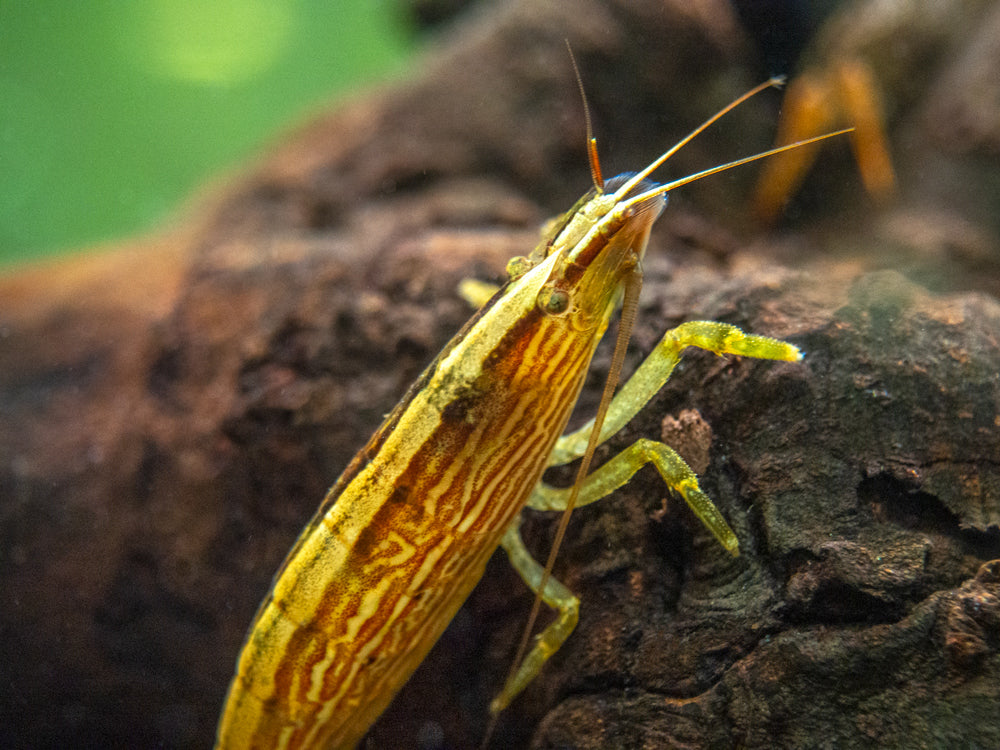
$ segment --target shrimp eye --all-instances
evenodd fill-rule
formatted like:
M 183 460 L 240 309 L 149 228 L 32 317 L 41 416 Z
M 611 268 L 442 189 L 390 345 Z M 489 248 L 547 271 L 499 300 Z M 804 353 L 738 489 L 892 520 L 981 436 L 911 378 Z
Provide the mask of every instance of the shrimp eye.
M 537 303 L 540 309 L 546 314 L 555 316 L 563 314 L 568 310 L 570 301 L 569 294 L 564 290 L 556 288 L 550 285 L 545 285 L 540 289 L 537 299 Z

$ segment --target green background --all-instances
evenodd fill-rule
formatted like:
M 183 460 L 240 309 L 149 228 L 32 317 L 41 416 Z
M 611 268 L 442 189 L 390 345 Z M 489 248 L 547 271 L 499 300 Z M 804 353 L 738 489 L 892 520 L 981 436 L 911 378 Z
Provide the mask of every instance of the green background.
M 0 266 L 145 231 L 171 215 L 187 195 L 224 169 L 258 152 L 269 139 L 336 97 L 400 71 L 413 39 L 397 3 L 387 0 L 91 0 L 0 0 Z

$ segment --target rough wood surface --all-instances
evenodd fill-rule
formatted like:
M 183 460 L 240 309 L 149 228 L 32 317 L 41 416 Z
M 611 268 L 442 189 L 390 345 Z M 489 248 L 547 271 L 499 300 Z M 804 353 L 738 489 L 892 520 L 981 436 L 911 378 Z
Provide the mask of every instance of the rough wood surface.
M 244 630 L 283 556 L 333 480 L 415 376 L 470 314 L 455 290 L 462 277 L 500 278 L 506 259 L 530 249 L 542 219 L 571 205 L 588 184 L 579 101 L 562 40 L 569 38 L 583 70 L 608 173 L 642 165 L 721 104 L 763 76 L 754 46 L 725 2 L 511 2 L 470 9 L 449 28 L 409 82 L 365 97 L 305 127 L 203 206 L 182 230 L 112 252 L 27 270 L 0 280 L 0 741 L 3 747 L 205 747 L 209 744 Z M 807 352 L 802 363 L 780 364 L 690 355 L 647 410 L 597 454 L 600 461 L 640 436 L 665 434 L 704 467 L 703 484 L 739 533 L 744 555 L 730 560 L 647 469 L 613 498 L 579 511 L 572 521 L 557 575 L 583 598 L 580 626 L 565 648 L 500 722 L 495 747 L 1000 747 L 1000 321 L 996 114 L 981 91 L 995 82 L 997 13 L 972 4 L 921 61 L 923 74 L 893 101 L 892 136 L 899 146 L 900 194 L 893 205 L 876 209 L 860 189 L 845 146 L 832 144 L 819 166 L 819 186 L 793 204 L 792 229 L 757 234 L 745 216 L 749 172 L 706 181 L 673 197 L 651 240 L 632 364 L 671 326 L 689 318 L 713 318 L 793 341 Z M 466 748 L 477 743 L 531 601 L 500 554 L 446 635 L 369 736 L 371 748 Z M 743 108 L 676 157 L 674 176 L 767 147 L 778 99 L 761 98 Z M 553 519 L 533 513 L 525 537 L 542 555 L 552 537 Z M 606 358 L 602 354 L 582 408 L 594 407 Z

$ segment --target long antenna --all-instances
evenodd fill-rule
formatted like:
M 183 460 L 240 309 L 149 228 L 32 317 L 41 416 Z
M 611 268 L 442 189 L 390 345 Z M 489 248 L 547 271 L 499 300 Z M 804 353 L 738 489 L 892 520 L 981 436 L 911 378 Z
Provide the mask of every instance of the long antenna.
M 604 193 L 604 183 L 598 155 L 596 138 L 593 136 L 591 115 L 583 81 L 573 52 L 569 40 L 564 39 L 577 82 L 583 106 L 585 120 L 588 158 L 593 184 L 598 193 Z
M 696 181 L 708 176 L 791 150 L 803 147 L 819 141 L 852 132 L 855 128 L 846 128 L 841 130 L 831 132 L 778 147 L 698 172 L 656 187 L 622 202 L 622 207 L 626 208 L 640 204 L 650 199 L 668 192 L 676 188 Z M 616 192 L 616 197 L 622 192 L 623 188 Z
M 678 151 L 706 129 L 726 114 L 744 102 L 762 91 L 772 87 L 781 87 L 785 81 L 785 76 L 776 76 L 748 91 L 714 114 L 640 172 L 635 175 L 619 188 L 615 195 L 616 199 L 621 199 L 636 185 L 651 174 Z

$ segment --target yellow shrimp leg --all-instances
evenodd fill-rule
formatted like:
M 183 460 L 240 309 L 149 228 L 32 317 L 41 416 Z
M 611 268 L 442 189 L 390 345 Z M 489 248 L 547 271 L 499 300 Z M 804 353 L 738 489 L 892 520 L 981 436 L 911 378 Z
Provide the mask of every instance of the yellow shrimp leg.
M 602 427 L 599 443 L 603 443 L 627 424 L 666 383 L 685 349 L 692 346 L 713 352 L 719 356 L 729 354 L 772 360 L 797 361 L 803 356 L 796 346 L 768 337 L 746 334 L 736 326 L 710 321 L 689 321 L 666 332 L 658 344 L 614 397 Z M 563 436 L 558 440 L 549 459 L 549 466 L 563 465 L 581 457 L 585 451 L 592 426 L 592 420 L 579 429 Z
M 490 710 L 495 715 L 501 711 L 538 675 L 544 664 L 561 646 L 574 629 L 578 621 L 579 599 L 567 587 L 550 575 L 547 579 L 541 597 L 543 602 L 558 612 L 557 618 L 535 637 L 534 644 L 521 663 L 518 670 L 508 681 L 501 692 L 491 703 Z M 501 542 L 512 566 L 518 573 L 532 592 L 537 595 L 545 568 L 533 558 L 524 544 L 520 534 L 520 514 L 507 530 Z
M 477 310 L 485 306 L 489 300 L 493 297 L 500 288 L 498 285 L 476 279 L 468 278 L 462 280 L 458 287 L 457 292 L 472 308 Z
M 708 350 L 720 355 L 729 354 L 795 362 L 802 357 L 796 346 L 767 337 L 746 334 L 734 326 L 715 322 L 691 321 L 669 331 L 612 400 L 602 430 L 600 442 L 615 434 L 663 387 L 686 348 L 692 346 Z M 662 443 L 647 439 L 640 439 L 587 476 L 580 488 L 576 506 L 582 506 L 600 500 L 629 481 L 636 472 L 648 463 L 653 464 L 667 485 L 679 494 L 725 549 L 735 556 L 739 554 L 738 539 L 710 498 L 701 490 L 694 472 L 674 450 Z M 549 576 L 540 598 L 558 613 L 556 619 L 540 633 L 518 669 L 491 704 L 493 713 L 501 711 L 531 682 L 574 629 L 578 619 L 579 599 L 564 585 Z M 505 534 L 502 543 L 513 567 L 536 595 L 545 569 L 533 559 L 521 540 L 518 517 Z M 559 438 L 548 465 L 561 465 L 580 457 L 585 451 L 592 424 Z M 556 489 L 539 482 L 526 504 L 535 510 L 563 511 L 573 488 Z

